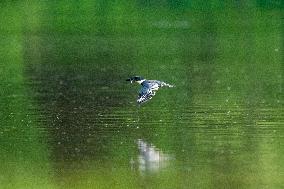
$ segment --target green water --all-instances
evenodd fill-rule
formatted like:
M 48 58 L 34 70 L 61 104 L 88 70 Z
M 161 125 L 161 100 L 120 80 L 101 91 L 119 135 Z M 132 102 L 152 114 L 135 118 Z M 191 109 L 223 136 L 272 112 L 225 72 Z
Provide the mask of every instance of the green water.
M 0 6 L 0 110 L 0 189 L 42 189 L 159 188 L 164 189 L 187 188 L 284 188 L 283 107 L 283 4 L 280 0 L 268 1 L 223 1 L 213 0 L 208 2 L 179 0 L 149 1 L 150 0 L 123 1 L 69 1 L 1 1 Z M 177 87 L 159 90 L 153 99 L 139 108 L 136 104 L 137 92 L 140 86 L 127 83 L 125 79 L 133 75 L 141 75 L 148 79 L 156 79 L 165 81 Z

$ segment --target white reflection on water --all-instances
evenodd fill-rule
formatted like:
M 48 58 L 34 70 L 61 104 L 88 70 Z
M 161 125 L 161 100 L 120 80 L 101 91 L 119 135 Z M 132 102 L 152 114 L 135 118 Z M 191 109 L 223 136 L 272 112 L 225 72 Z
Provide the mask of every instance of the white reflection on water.
M 138 167 L 141 172 L 148 171 L 152 172 L 156 172 L 163 168 L 167 167 L 169 165 L 171 158 L 173 157 L 168 154 L 163 153 L 160 149 L 156 148 L 153 144 L 150 144 L 146 142 L 141 139 L 138 139 L 137 142 L 139 152 L 138 159 Z

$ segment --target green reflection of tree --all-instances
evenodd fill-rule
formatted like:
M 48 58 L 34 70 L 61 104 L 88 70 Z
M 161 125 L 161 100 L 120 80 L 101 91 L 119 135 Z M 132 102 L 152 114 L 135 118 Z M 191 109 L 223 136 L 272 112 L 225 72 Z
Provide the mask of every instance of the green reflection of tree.
M 0 104 L 1 113 L 0 116 L 0 159 L 1 163 L 0 167 L 1 171 L 0 184 L 0 188 L 53 188 L 51 177 L 48 157 L 49 155 L 45 141 L 45 132 L 40 128 L 39 117 L 36 110 L 36 105 L 33 104 L 33 99 L 30 98 L 30 91 L 27 85 L 24 75 L 25 69 L 23 63 L 23 35 L 22 31 L 23 23 L 23 4 L 19 3 L 5 3 L 1 3 L 0 13 L 1 25 L 0 31 L 1 35 L 0 44 L 0 56 L 1 68 L 0 81 L 1 79 Z

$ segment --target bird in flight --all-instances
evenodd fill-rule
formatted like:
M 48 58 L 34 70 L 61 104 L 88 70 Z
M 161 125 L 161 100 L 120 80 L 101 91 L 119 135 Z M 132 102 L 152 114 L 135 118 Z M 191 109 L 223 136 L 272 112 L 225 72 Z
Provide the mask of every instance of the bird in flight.
M 137 101 L 138 104 L 141 104 L 148 101 L 149 100 L 154 96 L 157 90 L 161 87 L 169 87 L 171 88 L 175 86 L 166 83 L 162 81 L 154 80 L 147 80 L 140 76 L 133 76 L 129 78 L 125 81 L 130 81 L 131 83 L 135 82 L 141 84 L 142 86 L 142 88 L 140 89 Z

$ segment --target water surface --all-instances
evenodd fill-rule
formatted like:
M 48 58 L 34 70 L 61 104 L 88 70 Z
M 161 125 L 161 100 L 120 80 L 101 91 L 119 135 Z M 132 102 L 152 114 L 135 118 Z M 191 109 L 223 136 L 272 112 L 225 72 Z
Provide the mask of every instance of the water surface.
M 160 3 L 153 1 L 128 1 L 110 2 L 98 1 L 64 2 L 1 2 L 0 15 L 1 22 L 0 73 L 1 82 L 0 117 L 0 155 L 1 163 L 0 188 L 44 188 L 48 189 L 59 188 L 235 188 L 283 188 L 283 118 L 282 72 L 283 52 L 283 9 L 278 0 L 269 3 L 265 1 L 247 2 L 236 1 L 230 4 L 216 1 L 203 5 L 197 1 L 190 3 L 186 1 L 164 1 Z M 153 100 L 139 107 L 135 104 L 139 86 L 126 83 L 125 79 L 132 75 L 140 75 L 150 79 L 159 79 L 175 85 L 175 88 L 159 90 Z

